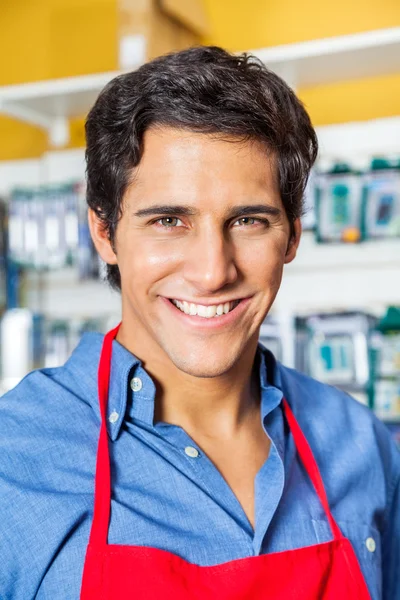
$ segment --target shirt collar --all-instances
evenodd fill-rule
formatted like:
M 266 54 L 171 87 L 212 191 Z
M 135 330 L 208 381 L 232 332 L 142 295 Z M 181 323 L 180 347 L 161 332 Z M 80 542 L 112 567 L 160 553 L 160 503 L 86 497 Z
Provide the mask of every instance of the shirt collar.
M 126 387 L 131 398 L 129 405 L 127 416 L 133 420 L 138 420 L 153 428 L 154 424 L 154 414 L 156 389 L 153 381 L 141 364 L 136 358 L 136 363 L 127 377 L 131 379 L 126 383 Z M 259 343 L 257 350 L 256 359 L 256 366 L 259 370 L 260 385 L 261 393 L 261 417 L 263 422 L 273 410 L 280 405 L 283 397 L 282 385 L 279 366 L 272 353 Z M 130 383 L 134 378 L 139 379 L 142 386 L 140 390 L 135 392 L 130 389 Z M 126 381 L 121 378 L 121 382 Z
M 126 417 L 139 420 L 152 427 L 154 422 L 154 415 L 156 388 L 154 382 L 141 364 L 140 360 L 115 340 L 113 341 L 109 395 L 109 400 L 107 408 L 107 429 L 110 439 L 114 441 L 118 436 L 122 425 Z M 76 374 L 78 364 L 80 372 L 85 372 L 84 380 L 75 380 L 77 385 L 85 392 L 84 397 L 92 406 L 100 421 L 97 384 L 98 366 L 104 335 L 97 333 L 85 333 L 65 366 Z M 261 416 L 263 420 L 280 404 L 283 396 L 279 366 L 271 352 L 259 343 L 256 356 L 256 366 L 259 370 L 261 397 Z
M 283 398 L 282 383 L 278 364 L 272 353 L 262 345 L 258 344 L 256 359 L 259 371 L 259 376 L 261 395 L 261 417 L 263 422 L 273 410 L 279 406 Z
M 98 368 L 104 335 L 91 332 L 83 335 L 79 343 L 66 363 L 65 368 L 71 372 L 73 384 L 76 389 L 76 393 L 91 405 L 100 423 L 100 414 L 98 398 Z M 106 424 L 109 437 L 114 441 L 118 435 L 125 416 L 128 396 L 130 388 L 131 374 L 140 363 L 137 358 L 114 339 L 112 350 L 109 395 L 109 400 L 107 408 L 107 420 Z
M 107 430 L 112 442 L 117 438 L 126 415 L 128 396 L 133 393 L 130 386 L 134 373 L 140 365 L 140 360 L 114 339 L 112 349 L 111 370 L 110 374 L 109 395 L 107 410 Z

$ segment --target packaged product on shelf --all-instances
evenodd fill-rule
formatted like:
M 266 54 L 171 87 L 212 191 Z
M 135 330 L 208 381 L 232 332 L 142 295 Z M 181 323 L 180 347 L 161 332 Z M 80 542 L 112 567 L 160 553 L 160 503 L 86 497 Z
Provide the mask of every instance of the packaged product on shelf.
M 79 184 L 77 184 L 68 187 L 65 202 L 65 240 L 67 251 L 67 263 L 72 264 L 76 263 L 78 250 L 79 236 L 78 206 L 79 198 Z
M 79 279 L 83 280 L 90 279 L 98 279 L 100 272 L 100 260 L 91 238 L 87 216 L 87 208 L 85 198 L 85 187 L 83 183 L 77 187 L 77 193 L 79 198 L 78 203 L 78 260 L 77 258 L 78 266 Z
M 376 159 L 371 162 L 370 171 L 363 176 L 364 183 L 362 213 L 362 234 L 365 239 L 371 239 L 400 236 L 400 160 Z
M 271 351 L 274 356 L 278 361 L 282 361 L 282 339 L 280 327 L 278 321 L 271 316 L 268 316 L 265 320 L 260 329 L 260 333 L 259 340 L 265 347 Z
M 80 188 L 79 184 L 71 183 L 62 185 L 44 186 L 37 188 L 13 190 L 10 198 L 9 219 L 9 247 L 10 257 L 12 261 L 27 268 L 42 269 L 56 269 L 76 263 L 78 259 L 79 233 L 79 214 Z
M 309 375 L 319 380 L 336 386 L 344 390 L 367 403 L 370 378 L 369 339 L 376 320 L 373 316 L 360 312 L 323 314 L 311 316 L 305 319 L 308 336 L 306 351 L 307 359 L 306 369 Z
M 65 238 L 64 231 L 65 225 L 62 189 L 58 187 L 44 189 L 44 195 L 45 201 L 44 205 L 45 215 L 45 248 L 48 254 L 46 267 L 58 269 L 64 266 L 67 262 L 67 252 L 65 244 Z
M 380 377 L 400 376 L 400 331 L 392 332 L 382 336 L 381 340 L 377 375 Z
M 70 344 L 70 329 L 68 321 L 60 319 L 48 322 L 46 329 L 44 364 L 45 367 L 56 367 L 65 363 L 69 356 L 71 351 Z
M 27 193 L 22 190 L 16 189 L 12 194 L 9 205 L 8 234 L 8 242 L 10 259 L 20 264 L 25 262 L 24 227 L 24 206 Z
M 336 164 L 330 172 L 316 176 L 315 187 L 316 237 L 318 242 L 341 242 L 352 243 L 360 241 L 361 235 L 361 213 L 362 191 L 362 182 L 359 174 L 355 172 L 346 164 Z
M 378 418 L 384 421 L 396 421 L 400 422 L 400 377 L 398 380 L 394 379 L 381 379 L 376 381 L 374 387 L 373 409 Z
M 314 230 L 316 223 L 315 206 L 316 184 L 316 178 L 314 173 L 312 170 L 306 187 L 304 199 L 304 213 L 302 217 L 302 227 L 304 231 L 309 230 Z
M 389 421 L 396 420 L 400 423 L 400 307 L 389 307 L 385 315 L 376 325 L 376 332 L 373 337 L 371 355 L 373 359 L 373 372 L 372 401 L 374 410 L 379 418 Z
M 392 306 L 387 308 L 387 311 L 383 318 L 377 323 L 375 332 L 372 339 L 371 350 L 373 351 L 374 371 L 374 378 L 379 379 L 389 377 L 400 377 L 400 308 Z
M 33 313 L 32 318 L 32 368 L 36 369 L 40 368 L 44 365 L 45 345 L 45 318 L 43 314 Z
M 24 261 L 28 266 L 35 267 L 40 266 L 39 255 L 40 240 L 39 237 L 39 231 L 41 224 L 41 220 L 39 194 L 33 192 L 29 196 L 27 195 L 24 204 Z

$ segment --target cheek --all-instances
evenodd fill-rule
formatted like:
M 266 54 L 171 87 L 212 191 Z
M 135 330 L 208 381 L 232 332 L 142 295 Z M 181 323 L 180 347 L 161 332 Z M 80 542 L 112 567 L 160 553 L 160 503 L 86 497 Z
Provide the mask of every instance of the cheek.
M 279 284 L 281 277 L 285 259 L 286 251 L 286 239 L 282 236 L 271 238 L 257 240 L 256 243 L 238 248 L 237 255 L 237 265 L 246 278 L 272 284 L 276 282 Z
M 122 280 L 129 279 L 136 285 L 147 287 L 161 279 L 168 276 L 169 273 L 174 272 L 182 261 L 182 253 L 178 252 L 166 243 L 144 241 L 132 239 L 119 247 L 118 256 L 118 263 Z

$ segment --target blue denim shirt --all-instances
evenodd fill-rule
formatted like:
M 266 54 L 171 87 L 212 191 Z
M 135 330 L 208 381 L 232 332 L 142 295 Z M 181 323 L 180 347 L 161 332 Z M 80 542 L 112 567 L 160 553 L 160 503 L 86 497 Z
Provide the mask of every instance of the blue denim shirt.
M 330 530 L 318 498 L 296 454 L 293 439 L 284 420 L 281 401 L 285 394 L 312 448 L 321 471 L 332 511 L 344 535 L 352 542 L 373 600 L 400 600 L 400 455 L 384 426 L 367 409 L 343 393 L 274 362 L 272 355 L 260 345 L 256 359 L 260 369 L 261 415 L 264 428 L 271 441 L 270 455 L 255 479 L 255 527 L 254 531 L 237 499 L 215 466 L 181 427 L 153 422 L 155 386 L 137 359 L 114 340 L 108 412 L 108 426 L 112 476 L 112 497 L 109 542 L 114 544 L 141 545 L 163 548 L 199 565 L 211 565 L 234 559 L 308 546 L 332 539 Z M 94 474 L 99 427 L 97 388 L 97 368 L 103 335 L 87 333 L 67 363 L 61 368 L 39 370 L 28 375 L 15 389 L 0 398 L 0 600 L 78 600 L 93 511 Z M 186 446 L 198 448 L 198 456 L 187 456 Z M 133 377 L 139 378 L 142 386 L 130 386 Z

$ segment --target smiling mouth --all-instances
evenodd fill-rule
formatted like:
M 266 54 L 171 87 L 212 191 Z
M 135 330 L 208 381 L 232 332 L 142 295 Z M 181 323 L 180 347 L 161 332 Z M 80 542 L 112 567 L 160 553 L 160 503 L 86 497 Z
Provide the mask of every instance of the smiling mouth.
M 199 304 L 190 303 L 174 299 L 170 299 L 171 303 L 182 312 L 191 316 L 196 316 L 208 319 L 218 317 L 228 313 L 235 309 L 242 300 L 237 300 L 221 304 L 209 305 L 207 306 Z

